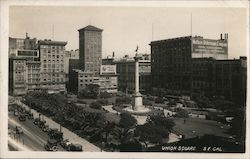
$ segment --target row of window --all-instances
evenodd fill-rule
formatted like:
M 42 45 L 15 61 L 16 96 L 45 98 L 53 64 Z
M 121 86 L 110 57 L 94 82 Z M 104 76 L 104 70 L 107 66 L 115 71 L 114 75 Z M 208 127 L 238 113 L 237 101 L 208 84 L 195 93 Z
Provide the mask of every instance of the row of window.
M 64 79 L 62 78 L 47 78 L 49 79 L 44 78 L 43 81 L 54 82 L 64 82 Z
M 58 46 L 44 45 L 40 45 L 40 48 L 45 49 L 60 49 L 64 50 L 66 48 L 63 46 Z

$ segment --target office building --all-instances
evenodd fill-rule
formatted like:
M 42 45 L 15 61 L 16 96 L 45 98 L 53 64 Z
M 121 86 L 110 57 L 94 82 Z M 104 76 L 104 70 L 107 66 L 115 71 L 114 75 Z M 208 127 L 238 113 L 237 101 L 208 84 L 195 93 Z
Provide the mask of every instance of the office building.
M 46 89 L 49 93 L 53 93 L 62 92 L 66 91 L 65 81 L 64 62 L 65 50 L 65 46 L 68 42 L 57 41 L 45 40 L 42 40 L 38 41 L 38 47 L 40 54 L 41 69 L 40 70 L 40 85 L 42 89 Z
M 184 94 L 190 94 L 192 87 L 192 58 L 207 58 L 211 57 L 217 60 L 222 59 L 227 59 L 228 55 L 228 37 L 225 33 L 225 38 L 220 37 L 218 40 L 206 39 L 202 37 L 198 36 L 193 37 L 191 36 L 169 39 L 150 42 L 151 50 L 151 61 L 152 66 L 151 69 L 152 81 L 153 87 L 158 88 L 162 88 L 169 92 L 172 92 Z
M 89 25 L 77 31 L 79 31 L 79 68 L 84 71 L 89 72 L 93 72 L 98 75 L 100 74 L 100 70 L 102 59 L 102 32 L 103 30 L 93 26 Z

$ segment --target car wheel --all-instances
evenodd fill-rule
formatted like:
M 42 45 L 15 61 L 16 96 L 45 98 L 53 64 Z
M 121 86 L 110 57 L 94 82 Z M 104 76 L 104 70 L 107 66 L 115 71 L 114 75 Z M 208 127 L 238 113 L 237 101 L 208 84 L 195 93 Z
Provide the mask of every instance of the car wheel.
M 57 147 L 55 146 L 53 146 L 52 149 L 52 151 L 57 151 Z

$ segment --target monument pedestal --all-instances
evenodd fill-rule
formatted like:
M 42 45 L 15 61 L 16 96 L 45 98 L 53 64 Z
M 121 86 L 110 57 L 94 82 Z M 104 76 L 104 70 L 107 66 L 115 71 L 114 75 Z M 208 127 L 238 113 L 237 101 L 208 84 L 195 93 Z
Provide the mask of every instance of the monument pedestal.
M 142 109 L 143 105 L 142 98 L 142 96 L 139 92 L 135 94 L 133 98 L 135 99 L 133 99 L 132 108 L 137 111 L 138 110 Z

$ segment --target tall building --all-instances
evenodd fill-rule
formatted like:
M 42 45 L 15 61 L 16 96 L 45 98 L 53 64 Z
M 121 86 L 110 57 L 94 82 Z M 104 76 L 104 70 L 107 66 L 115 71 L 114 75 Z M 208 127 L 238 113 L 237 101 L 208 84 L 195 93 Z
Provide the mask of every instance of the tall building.
M 40 80 L 41 88 L 44 89 L 48 90 L 49 93 L 62 92 L 66 91 L 65 82 L 64 62 L 65 50 L 65 46 L 68 42 L 57 41 L 45 40 L 42 40 L 38 41 L 38 47 L 40 54 L 41 69 L 40 72 Z
M 168 91 L 173 92 L 179 93 L 190 94 L 192 87 L 192 58 L 207 58 L 211 57 L 215 59 L 227 59 L 228 55 L 228 37 L 225 33 L 225 38 L 219 37 L 221 38 L 217 40 L 207 39 L 202 38 L 204 37 L 196 36 L 194 37 L 190 36 L 170 39 L 155 41 L 150 42 L 151 50 L 151 60 L 152 68 L 151 66 L 152 81 L 153 87 L 159 88 L 163 88 Z
M 96 74 L 100 74 L 100 69 L 102 61 L 102 32 L 103 30 L 93 26 L 89 25 L 77 31 L 79 31 L 79 66 L 81 70 L 88 72 L 93 72 Z

